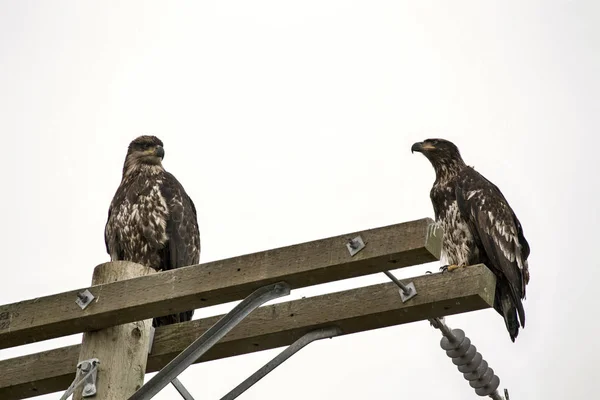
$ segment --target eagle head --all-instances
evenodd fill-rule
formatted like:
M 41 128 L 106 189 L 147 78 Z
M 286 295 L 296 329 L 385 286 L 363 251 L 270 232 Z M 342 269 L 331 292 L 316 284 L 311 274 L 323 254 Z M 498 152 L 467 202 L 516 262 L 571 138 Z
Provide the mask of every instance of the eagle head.
M 133 140 L 129 145 L 124 165 L 124 175 L 136 168 L 144 165 L 157 166 L 162 167 L 161 162 L 163 159 L 165 154 L 162 141 L 155 136 L 145 135 L 144 136 L 140 136 Z
M 411 148 L 411 152 L 420 152 L 430 161 L 437 173 L 459 169 L 465 165 L 458 148 L 454 143 L 444 139 L 426 139 L 425 141 L 414 143 Z

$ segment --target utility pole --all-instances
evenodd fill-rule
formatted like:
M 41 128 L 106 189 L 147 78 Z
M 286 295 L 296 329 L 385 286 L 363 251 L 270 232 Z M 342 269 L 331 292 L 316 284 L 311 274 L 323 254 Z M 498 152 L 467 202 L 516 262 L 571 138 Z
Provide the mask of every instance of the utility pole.
M 79 363 L 98 358 L 97 377 L 94 384 L 95 388 L 85 382 L 76 389 L 73 396 L 73 400 L 81 400 L 84 394 L 90 394 L 96 391 L 95 400 L 121 400 L 127 398 L 143 385 L 150 343 L 152 319 L 148 319 L 141 321 L 133 322 L 84 333 L 79 358 Z M 92 282 L 93 286 L 134 278 L 155 273 L 152 269 L 135 263 L 123 261 L 105 263 L 97 266 L 94 270 Z M 92 363 L 84 363 L 78 370 L 77 379 L 81 378 L 92 367 Z M 104 299 L 100 291 L 91 302 L 101 303 Z M 84 304 L 91 299 L 84 294 L 78 298 Z

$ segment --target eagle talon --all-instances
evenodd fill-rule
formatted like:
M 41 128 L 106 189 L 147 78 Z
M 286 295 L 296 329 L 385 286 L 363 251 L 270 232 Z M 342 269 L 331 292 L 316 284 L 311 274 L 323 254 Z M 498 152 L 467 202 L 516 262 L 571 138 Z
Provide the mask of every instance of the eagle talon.
M 440 267 L 440 271 L 442 271 L 442 273 L 447 272 L 451 272 L 455 270 L 460 268 L 464 268 L 464 266 L 463 265 L 459 265 L 454 264 L 450 265 L 447 265 Z

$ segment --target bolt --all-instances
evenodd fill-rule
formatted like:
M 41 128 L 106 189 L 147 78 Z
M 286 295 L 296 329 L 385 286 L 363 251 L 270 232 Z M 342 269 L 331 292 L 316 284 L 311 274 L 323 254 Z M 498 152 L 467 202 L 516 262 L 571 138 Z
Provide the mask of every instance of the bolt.
M 81 301 L 85 303 L 86 301 L 87 303 L 88 297 L 82 293 L 78 293 L 77 296 Z
M 84 362 L 80 365 L 81 372 L 85 373 L 89 371 L 91 366 L 91 365 L 88 361 Z
M 354 250 L 356 250 L 359 246 L 359 242 L 353 239 L 349 239 L 348 242 L 349 246 Z
M 94 389 L 95 389 L 93 384 L 91 383 L 87 383 L 84 388 L 83 391 L 84 394 L 89 394 L 93 393 Z

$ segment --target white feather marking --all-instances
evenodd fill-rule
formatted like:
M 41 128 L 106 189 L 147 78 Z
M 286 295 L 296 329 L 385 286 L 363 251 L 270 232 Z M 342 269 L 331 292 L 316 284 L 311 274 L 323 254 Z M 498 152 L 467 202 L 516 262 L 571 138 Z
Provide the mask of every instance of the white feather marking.
M 155 268 L 159 268 L 161 260 L 158 256 L 157 250 L 165 244 L 167 240 L 166 227 L 169 213 L 166 201 L 160 190 L 161 180 L 159 179 L 144 190 L 144 194 L 135 193 L 136 199 L 133 204 L 126 196 L 110 218 L 114 218 L 118 230 L 114 232 L 109 232 L 110 242 L 119 244 L 124 258 Z M 152 174 L 162 173 L 162 168 L 149 168 Z M 119 254 L 111 254 L 111 259 L 118 259 Z M 122 185 L 129 182 L 122 182 Z
M 525 264 L 526 266 L 527 261 L 523 262 L 522 255 L 522 248 L 519 242 L 515 240 L 515 249 L 514 249 L 516 257 L 516 261 L 519 269 L 523 271 L 524 265 Z
M 442 252 L 440 260 L 444 265 L 451 264 L 468 265 L 473 250 L 477 251 L 473 244 L 474 238 L 467 224 L 459 210 L 455 200 L 446 211 L 443 219 L 439 223 L 443 230 L 444 234 L 442 241 Z
M 477 194 L 482 192 L 482 190 L 480 189 L 476 190 L 473 190 L 467 193 L 466 199 L 469 200 L 474 196 Z

